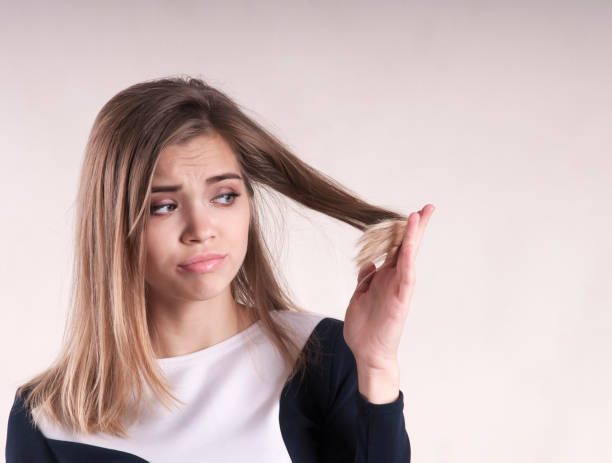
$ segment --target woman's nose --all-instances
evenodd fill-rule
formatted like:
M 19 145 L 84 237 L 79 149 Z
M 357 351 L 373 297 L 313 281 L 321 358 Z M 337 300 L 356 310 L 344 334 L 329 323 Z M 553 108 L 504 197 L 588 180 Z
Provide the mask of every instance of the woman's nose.
M 199 203 L 199 204 L 191 206 L 186 216 L 185 232 L 184 233 L 187 240 L 192 241 L 203 241 L 214 235 L 214 218 L 210 210 L 207 210 L 206 205 Z

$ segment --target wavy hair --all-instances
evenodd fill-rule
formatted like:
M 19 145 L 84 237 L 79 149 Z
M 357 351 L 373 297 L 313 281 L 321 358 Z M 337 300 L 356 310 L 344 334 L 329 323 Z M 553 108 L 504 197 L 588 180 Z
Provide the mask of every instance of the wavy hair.
M 148 390 L 167 407 L 180 401 L 171 392 L 171 388 L 157 362 L 152 344 L 146 301 L 144 233 L 147 227 L 152 179 L 160 152 L 167 146 L 185 142 L 198 135 L 218 133 L 229 143 L 238 161 L 248 194 L 251 211 L 246 257 L 231 284 L 231 296 L 259 319 L 289 368 L 288 380 L 298 373 L 303 377 L 308 364 L 316 360 L 317 338 L 300 350 L 286 330 L 269 315 L 273 311 L 306 311 L 293 303 L 280 283 L 281 278 L 262 233 L 260 212 L 262 208 L 255 191 L 271 189 L 309 208 L 335 218 L 361 230 L 387 219 L 402 219 L 402 215 L 367 203 L 343 186 L 301 160 L 258 123 L 247 116 L 233 100 L 201 79 L 181 76 L 151 80 L 135 84 L 119 92 L 106 103 L 95 118 L 86 146 L 76 201 L 75 244 L 70 311 L 59 355 L 50 367 L 18 388 L 17 393 L 24 396 L 26 408 L 43 414 L 59 424 L 81 433 L 101 432 L 127 437 L 126 419 L 138 410 Z

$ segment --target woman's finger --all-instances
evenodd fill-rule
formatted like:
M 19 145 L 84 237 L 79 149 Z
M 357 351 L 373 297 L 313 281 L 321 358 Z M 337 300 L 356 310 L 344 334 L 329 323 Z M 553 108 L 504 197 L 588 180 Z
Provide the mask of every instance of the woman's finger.
M 368 262 L 362 266 L 359 271 L 357 279 L 358 279 L 358 282 L 367 274 L 372 270 L 376 268 L 374 263 L 372 262 Z
M 430 218 L 436 208 L 430 204 L 426 204 L 419 212 L 420 218 L 419 222 L 419 226 L 417 236 L 416 243 L 415 258 L 420 246 L 421 239 L 423 235 Z
M 384 262 L 381 264 L 381 268 L 389 266 L 392 267 L 398 262 L 395 258 L 398 250 L 396 246 L 395 249 L 391 249 L 391 250 L 387 252 Z
M 416 212 L 409 216 L 404 236 L 399 251 L 397 266 L 399 274 L 399 291 L 398 298 L 401 304 L 407 303 L 410 297 L 415 277 L 414 273 L 414 263 L 416 251 L 419 228 L 420 213 Z
M 376 265 L 372 262 L 368 262 L 362 266 L 358 274 L 358 284 L 355 292 L 365 292 L 369 288 L 369 284 L 373 276 L 376 271 Z

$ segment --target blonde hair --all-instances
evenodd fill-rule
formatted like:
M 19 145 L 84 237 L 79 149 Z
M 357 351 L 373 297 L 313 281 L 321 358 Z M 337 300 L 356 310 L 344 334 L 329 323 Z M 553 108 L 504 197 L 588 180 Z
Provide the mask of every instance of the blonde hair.
M 300 160 L 275 137 L 246 115 L 232 99 L 198 78 L 170 77 L 135 84 L 114 95 L 98 113 L 87 142 L 76 202 L 75 247 L 70 311 L 60 353 L 51 366 L 17 389 L 23 395 L 27 409 L 44 415 L 59 424 L 81 433 L 101 432 L 127 437 L 125 421 L 142 404 L 146 386 L 167 407 L 177 400 L 156 360 L 150 337 L 146 300 L 144 231 L 147 225 L 152 178 L 160 152 L 166 146 L 181 143 L 201 134 L 218 133 L 230 144 L 242 171 L 252 212 L 245 260 L 231 284 L 232 297 L 255 314 L 275 344 L 291 371 L 287 381 L 298 373 L 304 375 L 307 365 L 316 361 L 317 341 L 315 336 L 301 351 L 284 329 L 269 316 L 271 311 L 305 311 L 292 302 L 278 281 L 270 252 L 262 234 L 259 213 L 261 207 L 255 199 L 255 188 L 270 188 L 312 209 L 342 221 L 360 230 L 386 219 L 403 219 L 400 214 L 369 204 L 330 178 Z

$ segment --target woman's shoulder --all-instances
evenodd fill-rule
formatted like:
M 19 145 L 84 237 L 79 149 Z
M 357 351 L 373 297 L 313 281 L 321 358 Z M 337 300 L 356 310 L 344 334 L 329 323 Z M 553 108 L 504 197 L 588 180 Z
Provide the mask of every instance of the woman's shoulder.
M 343 334 L 344 321 L 340 319 L 319 313 L 302 311 L 274 311 L 271 316 L 289 332 L 295 341 L 299 341 L 302 346 L 306 345 L 309 340 L 313 341 L 317 347 L 317 350 L 329 359 L 336 357 L 341 363 L 351 365 L 352 353 L 345 342 Z
M 326 315 L 314 312 L 302 310 L 299 311 L 295 310 L 274 310 L 269 312 L 272 317 L 283 320 L 290 320 L 298 322 L 303 322 L 309 320 L 319 320 L 327 317 Z
M 5 453 L 7 463 L 26 461 L 38 461 L 42 462 L 55 461 L 48 447 L 47 441 L 34 421 L 32 415 L 27 407 L 25 398 L 29 390 L 25 390 L 21 391 L 18 389 L 15 394 L 14 400 L 9 415 Z
M 35 425 L 28 407 L 27 398 L 30 393 L 32 389 L 31 387 L 25 388 L 23 386 L 17 388 L 15 392 L 12 406 L 10 411 L 9 420 L 17 421 L 22 422 L 27 422 L 31 423 L 34 428 Z
M 306 338 L 316 333 L 319 338 L 329 339 L 335 341 L 337 334 L 342 332 L 344 321 L 322 314 L 314 312 L 302 311 L 282 310 L 284 311 L 271 311 L 270 314 L 274 320 L 293 332 L 297 337 Z

